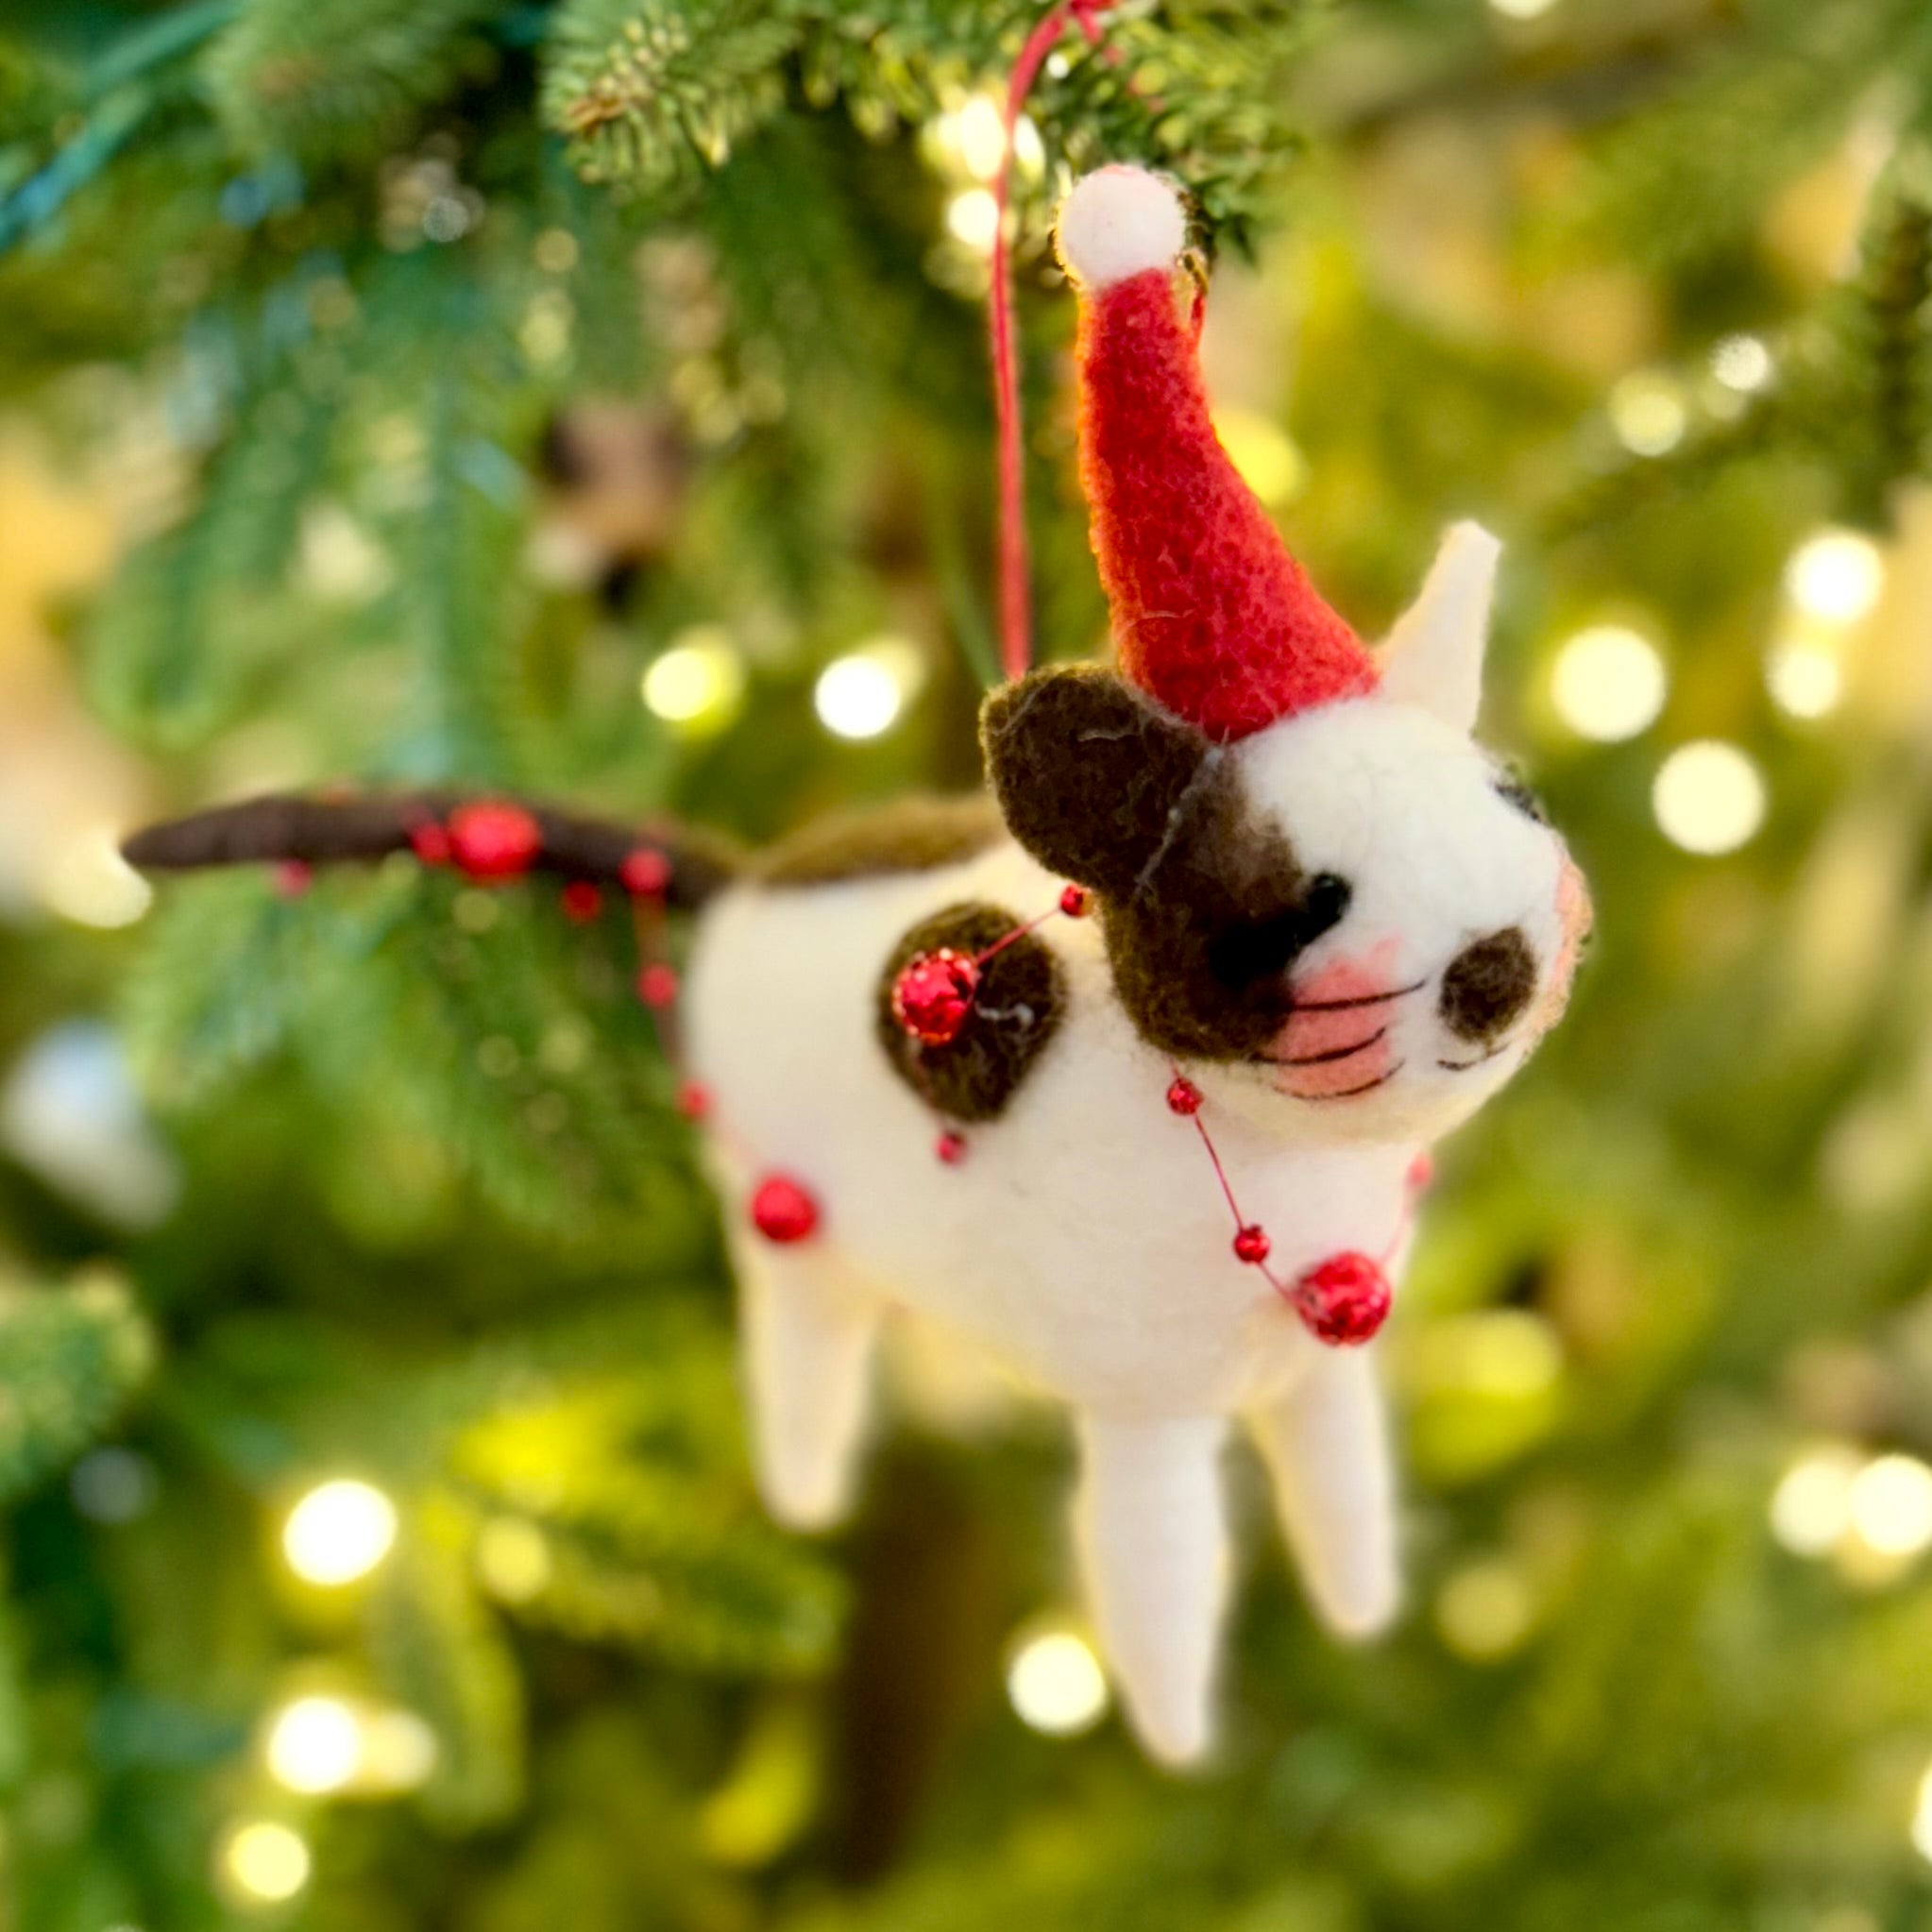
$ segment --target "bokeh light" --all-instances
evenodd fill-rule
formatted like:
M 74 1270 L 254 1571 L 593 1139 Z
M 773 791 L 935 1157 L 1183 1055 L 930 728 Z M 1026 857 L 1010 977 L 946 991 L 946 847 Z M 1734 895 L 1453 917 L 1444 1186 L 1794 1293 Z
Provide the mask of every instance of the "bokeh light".
M 245 1902 L 281 1903 L 294 1898 L 307 1885 L 313 1865 L 307 1842 L 290 1826 L 274 1821 L 259 1820 L 243 1822 L 230 1830 L 223 1843 L 218 1867 L 228 1889 Z
M 1713 347 L 1708 360 L 1712 374 L 1725 387 L 1743 395 L 1761 390 L 1770 381 L 1775 365 L 1770 350 L 1761 338 L 1746 333 L 1733 333 L 1720 338 Z
M 1668 691 L 1668 678 L 1662 655 L 1647 638 L 1623 626 L 1599 625 L 1578 632 L 1559 649 L 1551 668 L 1551 701 L 1564 722 L 1584 737 L 1605 742 L 1628 739 L 1647 729 L 1660 716 Z
M 356 1711 L 346 1702 L 330 1696 L 312 1695 L 294 1700 L 275 1716 L 267 1734 L 264 1754 L 270 1773 L 288 1789 L 304 1794 L 322 1794 L 342 1790 L 356 1778 L 363 1755 L 363 1727 Z
M 1682 439 L 1687 425 L 1687 408 L 1682 387 L 1674 378 L 1656 371 L 1639 371 L 1623 378 L 1614 386 L 1607 403 L 1612 426 L 1620 442 L 1633 453 L 1642 456 L 1658 456 L 1669 452 Z
M 1466 1564 L 1445 1582 L 1435 1601 L 1435 1623 L 1448 1649 L 1472 1662 L 1489 1662 L 1509 1654 L 1520 1646 L 1534 1621 L 1534 1599 L 1521 1567 L 1506 1559 L 1495 1558 Z
M 1913 1847 L 1926 1859 L 1932 1862 L 1932 1766 L 1928 1766 L 1918 1784 L 1910 1835 Z
M 1786 586 L 1794 603 L 1809 617 L 1833 623 L 1850 624 L 1869 614 L 1878 601 L 1885 580 L 1885 558 L 1875 543 L 1856 532 L 1826 529 L 1806 540 L 1789 558 L 1786 571 Z
M 1668 839 L 1685 851 L 1703 856 L 1717 856 L 1737 850 L 1751 839 L 1762 824 L 1767 805 L 1766 784 L 1755 763 L 1737 746 L 1718 740 L 1701 740 L 1675 749 L 1659 769 L 1652 788 L 1652 807 L 1658 825 Z
M 1770 1513 L 1771 1529 L 1777 1541 L 1791 1552 L 1810 1558 L 1827 1555 L 1850 1527 L 1852 1487 L 1861 1466 L 1857 1452 L 1843 1445 L 1829 1445 L 1806 1451 L 1789 1466 L 1772 1493 Z
M 1009 1700 L 1020 1720 L 1034 1730 L 1055 1737 L 1074 1736 L 1092 1728 L 1105 1714 L 1109 1702 L 1108 1685 L 1097 1656 L 1086 1639 L 1068 1629 L 1042 1631 L 1021 1641 L 1011 1656 L 1007 1678 Z
M 1823 641 L 1803 637 L 1786 640 L 1773 647 L 1766 661 L 1766 684 L 1774 703 L 1790 717 L 1808 720 L 1823 717 L 1837 707 L 1842 695 L 1843 674 L 1837 653 Z
M 990 95 L 974 95 L 959 110 L 952 127 L 961 160 L 967 171 L 981 181 L 991 181 L 998 175 L 1005 155 L 1006 145 L 1001 108 Z
M 835 736 L 855 741 L 881 736 L 897 720 L 919 677 L 921 666 L 917 652 L 904 640 L 886 636 L 834 660 L 821 672 L 814 689 L 814 706 L 821 722 Z
M 51 910 L 74 923 L 109 929 L 130 925 L 142 918 L 153 901 L 152 887 L 120 856 L 120 832 L 113 826 L 96 825 L 66 837 L 52 851 L 37 880 L 41 898 Z
M 1851 1484 L 1848 1497 L 1850 1527 L 1870 1549 L 1882 1556 L 1904 1557 L 1917 1554 L 1932 1545 L 1932 1468 L 1916 1458 L 1899 1452 L 1879 1456 L 1863 1466 Z
M 303 1496 L 289 1514 L 282 1532 L 283 1550 L 291 1569 L 307 1583 L 335 1586 L 355 1581 L 374 1570 L 389 1551 L 398 1531 L 397 1512 L 389 1498 L 372 1485 L 352 1478 L 325 1482 Z
M 1274 421 L 1255 412 L 1231 408 L 1217 410 L 1212 417 L 1216 433 L 1242 478 L 1263 504 L 1277 508 L 1299 493 L 1306 481 L 1308 466 L 1293 440 Z
M 956 240 L 977 252 L 990 254 L 999 232 L 999 206 L 991 191 L 981 186 L 960 191 L 948 201 L 945 212 L 946 228 Z
M 500 1601 L 512 1603 L 529 1602 L 541 1594 L 551 1579 L 553 1564 L 549 1543 L 541 1528 L 526 1518 L 507 1516 L 490 1518 L 478 1534 L 474 1557 L 478 1573 L 485 1587 Z
M 746 685 L 743 661 L 729 633 L 720 626 L 701 624 L 684 632 L 646 669 L 641 685 L 643 703 L 652 714 L 667 722 L 683 727 L 709 729 L 723 725 L 735 714 Z

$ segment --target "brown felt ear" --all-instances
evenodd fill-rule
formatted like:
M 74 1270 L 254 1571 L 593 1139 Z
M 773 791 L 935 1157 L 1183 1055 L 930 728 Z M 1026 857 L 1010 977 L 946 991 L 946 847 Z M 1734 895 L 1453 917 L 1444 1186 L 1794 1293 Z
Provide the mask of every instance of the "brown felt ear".
M 1127 897 L 1159 850 L 1212 748 L 1204 736 L 1101 667 L 1086 665 L 1040 669 L 990 694 L 982 710 L 981 733 L 988 775 L 1002 813 L 1014 838 L 1048 870 L 1115 898 Z

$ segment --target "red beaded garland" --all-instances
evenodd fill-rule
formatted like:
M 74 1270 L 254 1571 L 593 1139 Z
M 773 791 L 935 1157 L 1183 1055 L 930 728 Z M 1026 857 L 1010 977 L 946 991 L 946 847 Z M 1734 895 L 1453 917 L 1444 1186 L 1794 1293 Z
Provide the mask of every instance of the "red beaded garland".
M 1240 1228 L 1232 1243 L 1233 1251 L 1239 1260 L 1247 1264 L 1258 1265 L 1266 1261 L 1271 1250 L 1271 1243 L 1264 1229 L 1258 1224 L 1249 1224 Z
M 275 890 L 279 896 L 288 899 L 300 897 L 312 888 L 314 876 L 314 868 L 310 863 L 299 859 L 283 860 L 275 870 Z
M 1331 1256 L 1298 1278 L 1292 1297 L 1301 1319 L 1317 1338 L 1331 1345 L 1347 1346 L 1363 1344 L 1375 1336 L 1388 1315 L 1392 1298 L 1390 1286 L 1380 1265 L 1365 1254 L 1350 1251 Z
M 677 1110 L 686 1119 L 695 1122 L 707 1118 L 711 1109 L 711 1095 L 708 1088 L 695 1080 L 686 1080 L 679 1087 L 676 1099 Z
M 981 974 L 974 959 L 946 947 L 916 957 L 902 969 L 892 984 L 891 1006 L 894 1017 L 906 1031 L 929 1046 L 944 1046 L 956 1041 L 974 1012 Z
M 1089 908 L 1089 897 L 1085 889 L 1077 885 L 1070 884 L 1064 887 L 1059 896 L 1059 909 L 1065 916 L 1077 919 L 1084 916 Z
M 750 1218 L 757 1232 L 777 1246 L 801 1242 L 816 1232 L 821 1215 L 816 1197 L 800 1182 L 787 1175 L 775 1174 L 763 1178 L 753 1195 L 749 1206 Z
M 644 1005 L 654 1009 L 662 1009 L 673 1004 L 679 991 L 679 977 L 674 968 L 663 962 L 653 962 L 643 967 L 636 978 L 636 994 Z
M 474 881 L 488 883 L 518 877 L 527 872 L 541 854 L 542 837 L 536 821 L 527 810 L 511 803 L 485 800 L 457 807 L 449 816 L 446 828 L 450 855 L 456 866 Z
M 662 897 L 668 890 L 671 874 L 670 861 L 663 852 L 653 847 L 640 846 L 627 855 L 619 866 L 619 880 L 627 891 L 636 896 L 652 898 Z
M 602 892 L 595 883 L 585 880 L 573 880 L 564 887 L 560 895 L 561 907 L 566 917 L 573 923 L 583 924 L 594 922 L 602 910 Z
M 1165 1099 L 1170 1111 L 1183 1117 L 1191 1117 L 1199 1112 L 1203 1098 L 1199 1089 L 1184 1076 L 1177 1076 L 1166 1091 Z
M 958 1132 L 950 1130 L 941 1134 L 935 1144 L 935 1155 L 941 1163 L 949 1165 L 958 1165 L 965 1160 L 968 1144 L 964 1136 Z

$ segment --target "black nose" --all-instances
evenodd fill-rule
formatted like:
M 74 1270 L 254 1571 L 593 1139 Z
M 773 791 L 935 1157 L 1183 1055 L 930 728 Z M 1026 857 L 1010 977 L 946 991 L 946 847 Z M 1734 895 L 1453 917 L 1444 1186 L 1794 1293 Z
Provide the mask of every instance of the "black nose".
M 1439 1003 L 1442 1018 L 1451 1032 L 1467 1041 L 1485 1043 L 1493 1040 L 1523 1012 L 1535 990 L 1537 968 L 1534 955 L 1520 929 L 1510 926 L 1471 943 L 1454 958 L 1443 974 Z

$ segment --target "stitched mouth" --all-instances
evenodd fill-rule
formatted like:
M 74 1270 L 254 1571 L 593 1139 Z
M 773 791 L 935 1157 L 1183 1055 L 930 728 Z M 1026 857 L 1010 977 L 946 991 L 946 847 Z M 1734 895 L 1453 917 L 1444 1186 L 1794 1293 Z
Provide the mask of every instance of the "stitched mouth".
M 1286 1068 L 1299 1068 L 1325 1065 L 1347 1059 L 1379 1043 L 1387 1037 L 1389 1026 L 1385 1024 L 1360 1041 L 1324 1051 L 1299 1057 L 1289 1058 L 1267 1054 L 1259 1054 L 1249 1057 L 1259 1063 Z
M 1329 1000 L 1295 1001 L 1286 1008 L 1290 1015 L 1300 1012 L 1336 1011 L 1380 1006 L 1422 990 L 1428 983 L 1426 978 L 1405 986 L 1376 993 Z
M 1290 1097 L 1312 1103 L 1339 1101 L 1361 1096 L 1385 1086 L 1402 1071 L 1406 1061 L 1396 1061 L 1377 1077 L 1353 1087 L 1322 1093 L 1298 1093 L 1290 1089 L 1281 1090 Z

